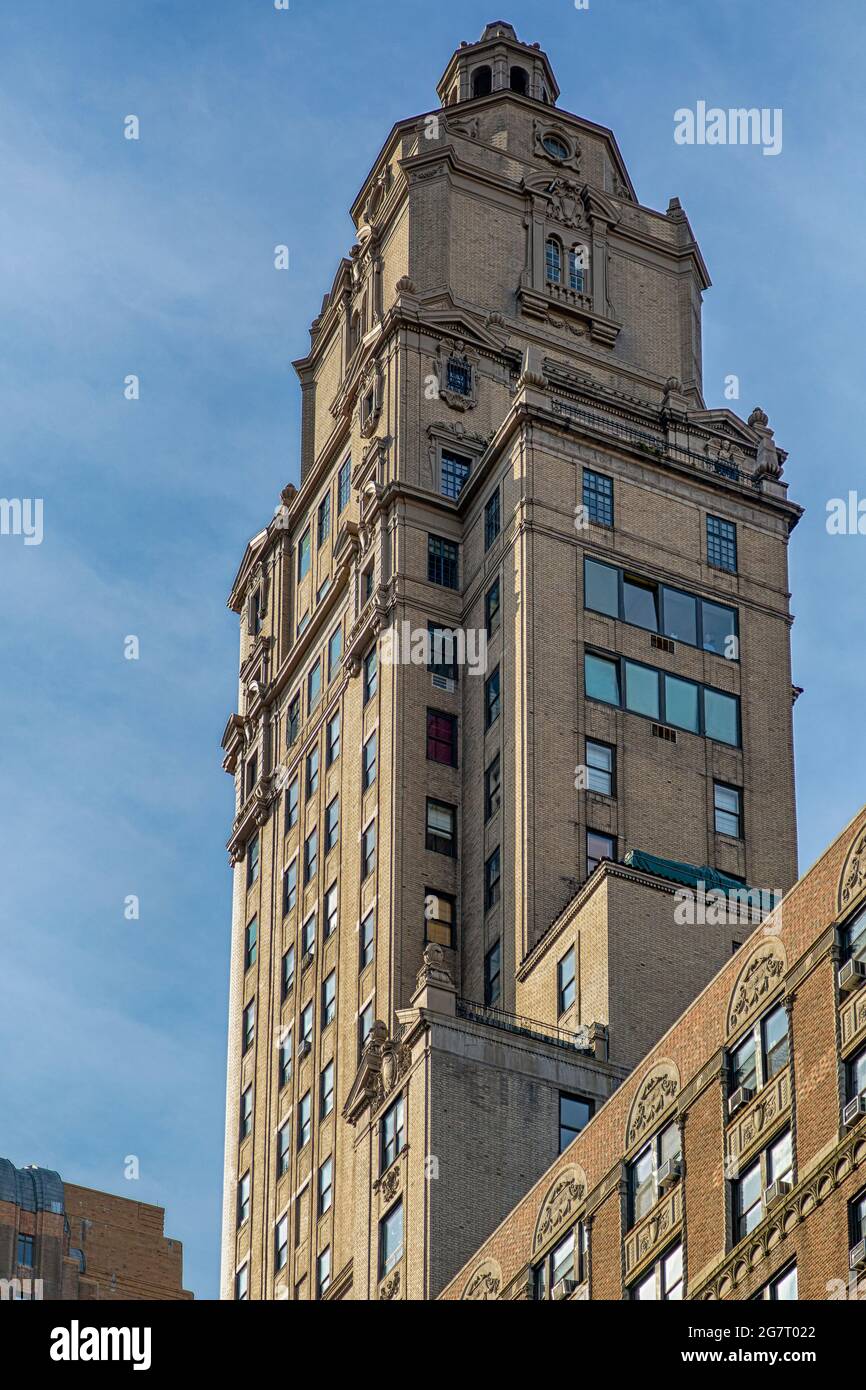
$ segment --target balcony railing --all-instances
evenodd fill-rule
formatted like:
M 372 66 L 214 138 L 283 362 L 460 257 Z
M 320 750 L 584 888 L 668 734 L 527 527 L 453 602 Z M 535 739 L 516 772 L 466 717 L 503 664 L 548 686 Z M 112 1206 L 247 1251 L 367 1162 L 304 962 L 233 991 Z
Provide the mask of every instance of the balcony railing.
M 592 1053 L 586 1028 L 582 1027 L 575 1031 L 564 1029 L 536 1020 L 510 1013 L 494 1006 L 484 1005 L 476 1001 L 459 998 L 456 1005 L 458 1017 L 470 1022 L 483 1024 L 522 1036 L 529 1037 L 571 1050 Z

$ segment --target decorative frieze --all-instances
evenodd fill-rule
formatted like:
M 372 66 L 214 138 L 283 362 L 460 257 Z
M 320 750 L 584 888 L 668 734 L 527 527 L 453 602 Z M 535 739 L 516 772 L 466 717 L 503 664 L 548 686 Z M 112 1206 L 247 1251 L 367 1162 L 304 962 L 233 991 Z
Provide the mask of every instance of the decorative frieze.
M 487 1301 L 494 1300 L 498 1298 L 502 1282 L 502 1271 L 498 1262 L 492 1258 L 486 1258 L 475 1268 L 468 1281 L 461 1296 L 461 1300 Z
M 729 1035 L 736 1033 L 758 1012 L 763 1009 L 767 1000 L 782 982 L 787 969 L 787 959 L 784 946 L 778 937 L 766 937 L 747 959 L 738 976 L 731 994 L 728 1008 L 727 1023 Z
M 543 1200 L 533 1240 L 534 1255 L 550 1243 L 577 1218 L 579 1209 L 586 1200 L 587 1182 L 585 1171 L 577 1165 L 570 1165 L 558 1174 Z
M 680 1086 L 679 1072 L 673 1061 L 661 1061 L 653 1066 L 641 1082 L 631 1106 L 626 1129 L 626 1148 L 629 1149 L 651 1133 L 664 1113 L 674 1105 Z

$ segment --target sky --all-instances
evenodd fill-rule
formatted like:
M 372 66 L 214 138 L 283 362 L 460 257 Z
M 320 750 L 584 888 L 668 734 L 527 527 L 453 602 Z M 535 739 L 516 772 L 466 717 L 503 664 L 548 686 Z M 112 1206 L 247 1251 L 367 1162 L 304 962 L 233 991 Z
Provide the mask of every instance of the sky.
M 703 305 L 706 405 L 765 409 L 784 449 L 789 496 L 808 510 L 791 540 L 794 681 L 805 689 L 795 709 L 801 871 L 806 869 L 866 800 L 863 712 L 864 534 L 827 534 L 827 502 L 855 490 L 866 499 L 862 328 L 866 18 L 859 0 L 701 0 L 543 0 L 495 11 L 472 0 L 367 4 L 266 0 L 6 1 L 0 23 L 0 493 L 43 502 L 42 543 L 0 534 L 3 911 L 0 983 L 0 1156 L 57 1169 L 66 1180 L 166 1206 L 166 1233 L 184 1242 L 184 1282 L 201 1298 L 217 1297 L 231 881 L 225 845 L 233 812 L 232 782 L 221 769 L 220 733 L 236 702 L 237 620 L 224 604 L 245 544 L 277 506 L 281 486 L 298 479 L 298 385 L 290 363 L 308 350 L 308 328 L 353 237 L 347 210 L 394 121 L 436 107 L 435 85 L 454 49 L 500 17 L 548 52 L 562 91 L 559 106 L 614 129 L 641 203 L 661 209 L 680 197 L 714 280 Z M 698 105 L 782 109 L 782 148 L 676 144 L 674 112 Z M 274 246 L 289 246 L 289 270 L 274 269 Z M 728 376 L 739 377 L 740 400 L 724 399 Z M 139 118 L 138 140 L 124 138 L 128 115 Z M 125 398 L 127 377 L 138 377 L 138 399 Z

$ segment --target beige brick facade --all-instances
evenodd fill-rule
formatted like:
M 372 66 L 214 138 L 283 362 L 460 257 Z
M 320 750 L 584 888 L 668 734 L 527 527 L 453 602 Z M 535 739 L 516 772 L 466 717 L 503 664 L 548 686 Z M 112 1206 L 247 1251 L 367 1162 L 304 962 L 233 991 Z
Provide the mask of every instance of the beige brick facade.
M 759 410 L 746 423 L 727 410 L 706 410 L 701 394 L 700 302 L 709 277 L 685 215 L 675 200 L 664 214 L 640 206 L 611 131 L 560 110 L 549 60 L 502 25 L 489 25 L 480 44 L 458 49 L 439 86 L 440 108 L 396 124 L 352 206 L 357 238 L 312 326 L 310 352 L 296 364 L 302 388 L 301 482 L 246 551 L 229 602 L 242 619 L 238 708 L 225 729 L 225 765 L 236 781 L 236 815 L 229 844 L 234 880 L 229 1030 L 222 1297 L 236 1296 L 238 1274 L 252 1298 L 316 1296 L 318 1260 L 331 1297 L 379 1287 L 370 1275 L 359 1282 L 357 1212 L 374 1202 L 360 1132 L 342 1117 L 362 1060 L 359 1030 L 377 1019 L 395 1039 L 422 963 L 430 913 L 453 916 L 443 964 L 461 1000 L 485 1000 L 485 960 L 498 944 L 497 1007 L 558 1028 L 556 992 L 532 953 L 585 890 L 588 830 L 613 837 L 616 860 L 632 848 L 787 890 L 796 875 L 786 541 L 799 516 L 780 477 L 784 457 Z M 605 1087 L 616 1081 L 718 967 L 731 944 L 710 933 L 681 956 L 669 942 L 633 1012 L 602 957 L 570 1024 L 610 1028 Z M 583 589 L 587 556 L 637 579 L 656 604 L 664 587 L 736 610 L 740 648 L 731 655 L 587 609 Z M 709 705 L 703 687 L 740 700 L 736 745 L 620 707 L 585 697 L 586 651 L 654 668 Z M 451 678 L 420 663 L 386 660 L 389 633 L 453 626 L 479 642 L 497 582 L 499 619 L 491 624 L 484 673 L 462 665 Z M 542 1135 L 498 1186 L 500 1210 L 479 1212 L 479 1226 L 422 1253 L 409 1282 L 428 1296 L 463 1249 L 551 1159 L 548 1121 Z M 616 750 L 615 795 L 577 785 L 589 737 Z M 618 979 L 627 968 L 625 925 L 607 902 L 597 922 Z M 707 516 L 736 527 L 737 568 L 710 563 Z M 612 525 L 582 513 L 590 470 L 613 484 Z M 428 710 L 456 721 L 454 763 L 430 757 Z M 717 833 L 714 783 L 740 790 L 740 834 Z M 451 855 L 427 833 L 428 798 L 453 809 Z M 430 555 L 441 539 L 457 546 L 455 585 L 442 584 Z M 670 917 L 663 890 L 643 884 L 647 928 Z M 493 1042 L 495 1085 L 509 1095 L 511 1057 Z M 318 1173 L 332 1159 L 331 1205 L 317 1216 Z M 485 774 L 499 756 L 499 807 L 487 805 Z M 461 490 L 449 486 L 443 452 L 469 469 Z M 334 1064 L 334 1104 L 325 1114 L 319 1097 L 326 1066 Z M 607 879 L 601 891 L 628 907 L 626 880 Z M 425 1153 L 442 1120 L 434 1113 L 412 1150 Z M 375 779 L 363 778 L 363 750 L 375 735 Z M 328 850 L 325 829 L 339 797 L 339 840 Z M 372 961 L 362 961 L 363 924 L 372 912 Z M 280 1076 L 280 1044 L 291 1033 L 291 1069 Z M 284 900 L 284 874 L 297 864 L 295 897 Z M 304 884 L 304 858 L 316 833 L 315 869 Z M 292 1126 L 287 1160 L 278 1161 L 280 1129 Z M 315 912 L 315 948 L 304 950 L 304 926 Z M 313 1004 L 309 1051 L 301 1045 L 306 1008 Z M 284 957 L 294 949 L 293 982 L 283 988 Z M 551 276 L 550 245 L 560 248 L 560 279 Z M 331 933 L 325 930 L 332 887 L 338 900 Z M 340 754 L 327 759 L 337 717 Z M 499 670 L 499 705 L 485 681 Z M 489 510 L 498 489 L 498 529 Z

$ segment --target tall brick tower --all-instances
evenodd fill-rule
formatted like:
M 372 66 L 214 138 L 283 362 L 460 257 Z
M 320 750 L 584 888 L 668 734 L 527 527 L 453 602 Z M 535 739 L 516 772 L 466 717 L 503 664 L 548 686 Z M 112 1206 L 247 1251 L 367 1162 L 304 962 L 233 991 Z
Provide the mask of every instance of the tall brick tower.
M 395 125 L 351 207 L 357 235 L 311 327 L 310 353 L 296 363 L 303 397 L 299 487 L 286 486 L 275 516 L 249 543 L 228 602 L 241 619 L 239 707 L 224 732 L 225 766 L 235 779 L 237 812 L 228 846 L 234 870 L 223 1260 L 223 1297 L 429 1296 L 483 1236 L 555 1154 L 565 1093 L 601 1101 L 737 945 L 727 928 L 682 942 L 674 935 L 669 879 L 693 864 L 762 887 L 788 889 L 796 875 L 787 539 L 800 514 L 781 479 L 785 457 L 759 408 L 747 418 L 703 404 L 700 305 L 710 277 L 678 199 L 663 214 L 641 206 L 611 131 L 563 111 L 549 58 L 500 21 L 454 53 L 438 86 L 438 108 Z M 436 1180 L 399 1167 L 431 1158 L 431 1126 L 449 1143 L 447 1085 L 437 1113 L 399 1088 L 432 1047 L 428 1023 L 442 1016 L 465 1028 L 454 1087 L 482 1057 L 498 1078 L 488 1113 L 482 1083 L 461 1101 L 469 1148 L 482 1155 L 514 1123 L 540 1137 L 497 1149 L 498 1178 L 475 1204 L 456 1183 L 457 1151 Z M 478 1213 L 476 1227 L 431 1253 L 431 1223 L 454 1211 L 458 1191 Z M 425 1251 L 416 1276 L 404 1266 L 415 1232 Z M 574 927 L 570 951 L 547 948 Z

